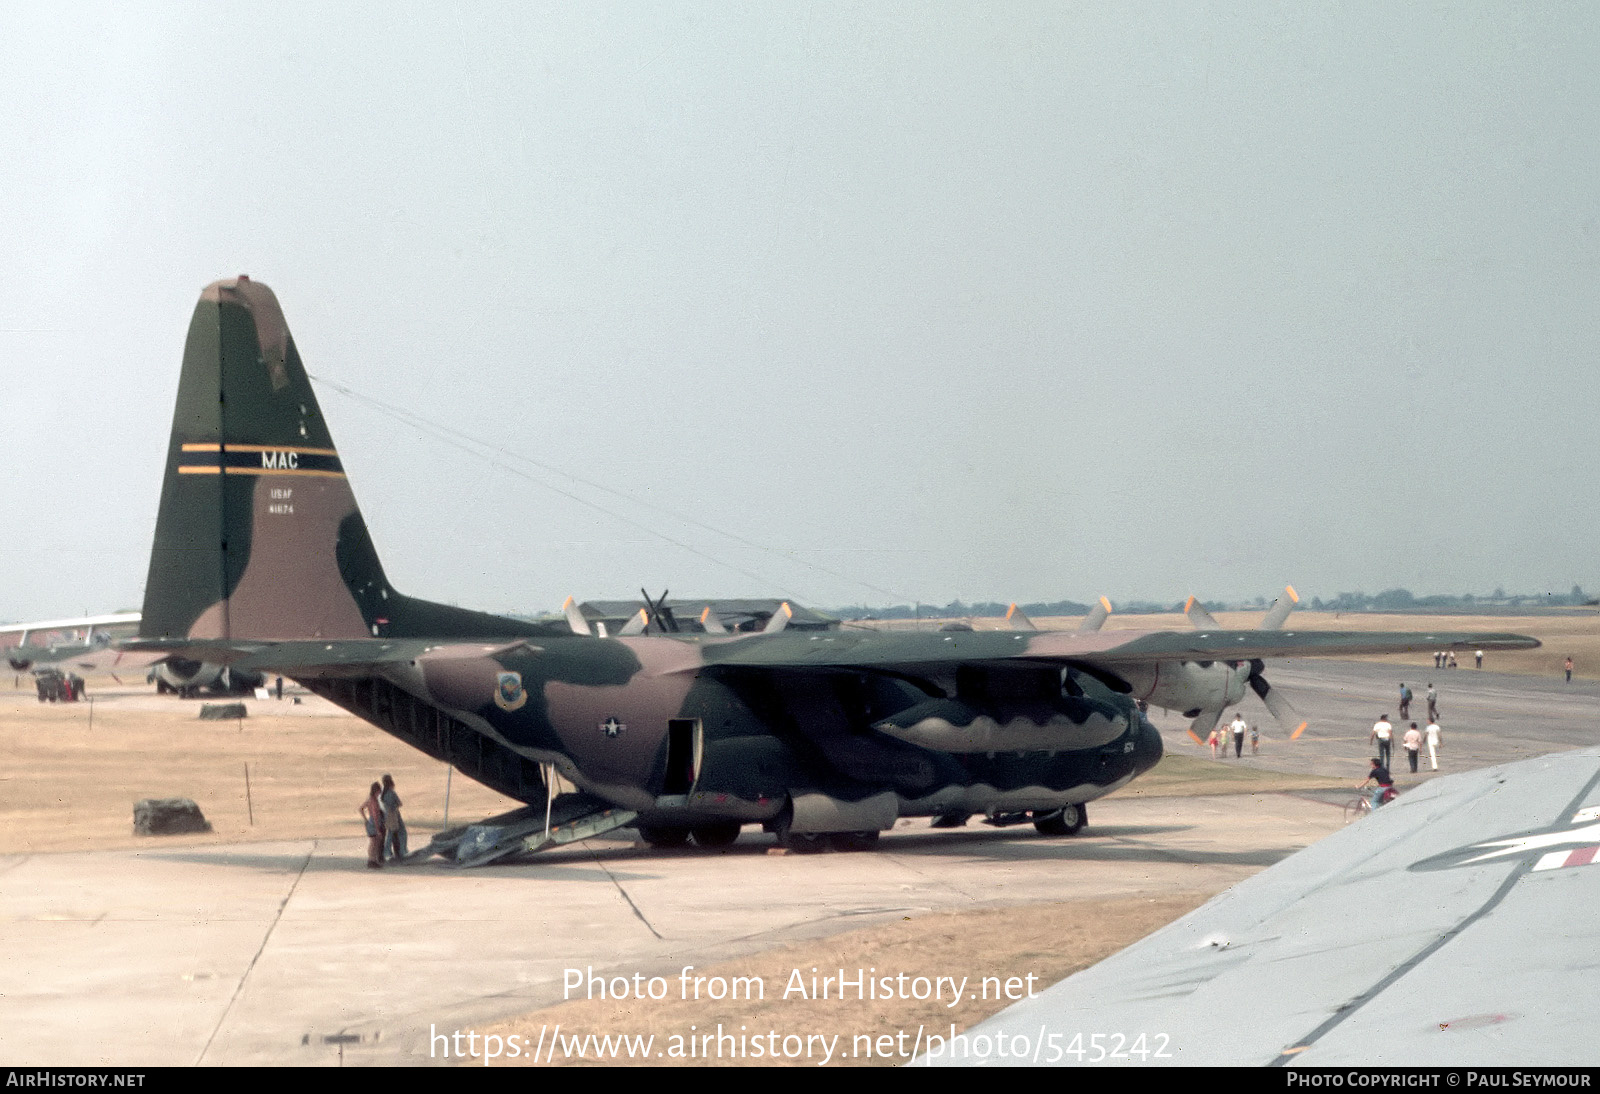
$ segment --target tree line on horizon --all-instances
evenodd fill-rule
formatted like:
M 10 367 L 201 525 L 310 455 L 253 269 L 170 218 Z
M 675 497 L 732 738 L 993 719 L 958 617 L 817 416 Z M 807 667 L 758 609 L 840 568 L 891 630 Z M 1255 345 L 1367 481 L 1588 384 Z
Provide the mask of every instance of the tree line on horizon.
M 1576 584 L 1566 593 L 1508 594 L 1501 588 L 1486 596 L 1471 594 L 1433 594 L 1418 596 L 1401 587 L 1369 595 L 1362 592 L 1342 592 L 1329 599 L 1314 597 L 1300 606 L 1313 611 L 1357 612 L 1402 612 L 1500 610 L 1511 608 L 1600 606 L 1600 600 L 1590 597 Z M 876 607 L 862 605 L 828 609 L 829 613 L 843 620 L 897 620 L 927 618 L 1004 618 L 1010 603 L 990 602 L 966 603 L 956 600 L 944 605 L 919 604 Z M 1079 616 L 1088 614 L 1091 606 L 1071 600 L 1031 602 L 1018 605 L 1029 617 Z M 1115 602 L 1116 613 L 1137 615 L 1183 612 L 1186 601 L 1162 602 L 1133 600 Z M 1259 596 L 1245 602 L 1201 601 L 1207 611 L 1265 610 L 1271 601 Z

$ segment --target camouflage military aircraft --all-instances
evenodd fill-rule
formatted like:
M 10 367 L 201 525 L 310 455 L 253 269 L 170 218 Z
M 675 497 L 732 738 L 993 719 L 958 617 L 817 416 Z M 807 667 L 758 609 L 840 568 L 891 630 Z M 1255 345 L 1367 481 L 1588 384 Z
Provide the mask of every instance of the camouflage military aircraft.
M 1268 630 L 892 633 L 854 630 L 596 635 L 577 622 L 531 623 L 405 596 L 388 582 L 277 301 L 266 286 L 240 276 L 205 288 L 189 328 L 137 647 L 284 675 L 503 794 L 527 803 L 542 834 L 503 840 L 504 825 L 474 847 L 486 854 L 631 823 L 653 844 L 726 844 L 748 823 L 761 823 L 794 850 L 867 847 L 899 817 L 986 813 L 1031 821 L 1045 834 L 1073 834 L 1085 823 L 1085 805 L 1156 765 L 1162 738 L 1137 707 L 1133 692 L 1164 708 L 1211 711 L 1239 701 L 1255 658 L 1465 648 L 1530 648 L 1536 640 L 1508 634 L 1323 634 Z M 579 789 L 551 802 L 552 770 Z

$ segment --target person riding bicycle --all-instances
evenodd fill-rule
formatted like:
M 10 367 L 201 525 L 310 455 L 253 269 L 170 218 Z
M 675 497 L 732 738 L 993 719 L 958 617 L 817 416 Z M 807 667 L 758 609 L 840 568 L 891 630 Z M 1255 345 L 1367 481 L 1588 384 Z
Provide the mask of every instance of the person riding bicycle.
M 1393 797 L 1393 780 L 1388 768 L 1375 757 L 1371 761 L 1371 769 L 1367 778 L 1356 789 L 1364 789 L 1369 782 L 1375 783 L 1371 796 L 1370 804 L 1373 810 Z

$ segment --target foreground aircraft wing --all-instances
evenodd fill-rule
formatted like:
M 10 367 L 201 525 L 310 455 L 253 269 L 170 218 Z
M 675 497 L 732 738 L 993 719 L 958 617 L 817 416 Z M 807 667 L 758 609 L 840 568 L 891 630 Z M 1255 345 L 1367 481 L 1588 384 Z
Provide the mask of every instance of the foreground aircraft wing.
M 1019 1063 L 1017 1056 L 1043 1063 L 1397 1067 L 1594 1064 L 1593 1023 L 1600 996 L 1594 965 L 1600 937 L 1600 748 L 1555 754 L 1433 781 L 1237 886 L 1149 938 L 966 1031 L 965 1041 L 922 1063 Z

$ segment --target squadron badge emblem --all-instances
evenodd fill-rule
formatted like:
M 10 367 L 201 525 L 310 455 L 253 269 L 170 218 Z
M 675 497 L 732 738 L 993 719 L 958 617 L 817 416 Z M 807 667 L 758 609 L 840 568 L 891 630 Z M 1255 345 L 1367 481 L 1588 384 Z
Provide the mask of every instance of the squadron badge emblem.
M 497 682 L 493 697 L 496 705 L 504 711 L 511 712 L 520 709 L 527 701 L 527 693 L 522 684 L 520 673 L 514 672 L 502 672 L 497 674 Z

